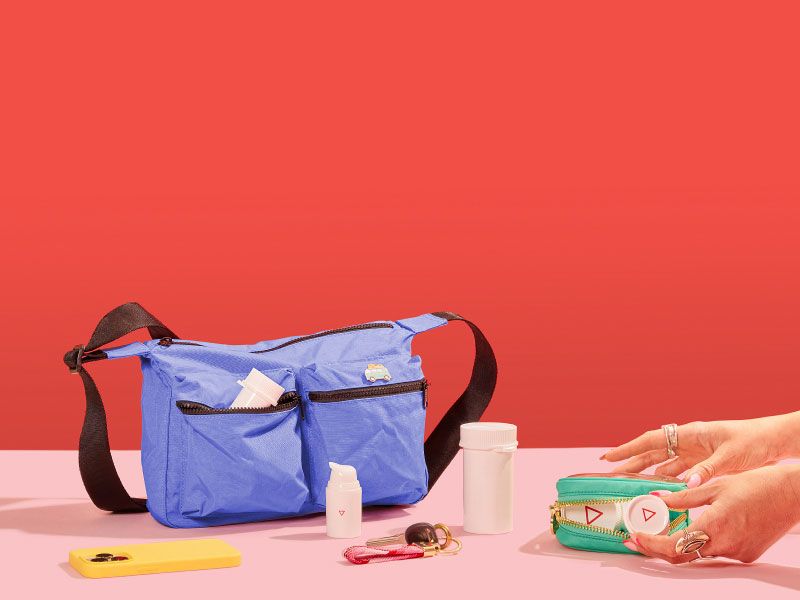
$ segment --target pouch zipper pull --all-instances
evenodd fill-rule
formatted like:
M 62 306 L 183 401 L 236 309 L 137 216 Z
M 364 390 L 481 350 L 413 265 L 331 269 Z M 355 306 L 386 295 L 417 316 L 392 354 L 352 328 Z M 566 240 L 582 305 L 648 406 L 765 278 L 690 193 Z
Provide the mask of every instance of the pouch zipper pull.
M 165 347 L 169 347 L 170 346 L 174 343 L 172 339 L 173 338 L 164 337 L 159 340 L 158 345 Z

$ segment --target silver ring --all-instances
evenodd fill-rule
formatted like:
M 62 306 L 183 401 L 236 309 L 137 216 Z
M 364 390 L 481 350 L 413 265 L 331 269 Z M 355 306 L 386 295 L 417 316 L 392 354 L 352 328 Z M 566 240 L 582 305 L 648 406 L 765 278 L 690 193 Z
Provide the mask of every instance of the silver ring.
M 677 456 L 678 444 L 678 425 L 674 423 L 663 425 L 661 427 L 665 435 L 666 441 L 668 458 L 672 459 Z

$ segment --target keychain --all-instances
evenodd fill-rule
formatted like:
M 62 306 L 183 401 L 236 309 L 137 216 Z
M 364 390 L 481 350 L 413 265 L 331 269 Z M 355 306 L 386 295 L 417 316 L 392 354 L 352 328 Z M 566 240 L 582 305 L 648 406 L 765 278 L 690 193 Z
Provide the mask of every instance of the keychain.
M 343 557 L 353 564 L 367 564 L 371 562 L 383 562 L 430 557 L 440 554 L 449 555 L 457 554 L 463 548 L 460 540 L 453 538 L 448 527 L 442 524 L 417 523 L 409 527 L 401 534 L 370 540 L 363 546 L 353 546 L 346 549 L 343 553 Z M 438 529 L 445 535 L 445 541 L 441 543 L 436 533 Z M 448 548 L 452 542 L 455 548 Z
M 449 529 L 446 525 L 439 523 L 435 525 L 424 522 L 420 522 L 412 525 L 407 528 L 404 533 L 385 537 L 368 540 L 365 544 L 370 547 L 382 547 L 391 545 L 408 544 L 418 544 L 427 545 L 438 544 L 442 549 L 446 548 L 451 542 L 453 538 Z M 441 531 L 445 537 L 443 543 L 438 537 L 437 530 Z

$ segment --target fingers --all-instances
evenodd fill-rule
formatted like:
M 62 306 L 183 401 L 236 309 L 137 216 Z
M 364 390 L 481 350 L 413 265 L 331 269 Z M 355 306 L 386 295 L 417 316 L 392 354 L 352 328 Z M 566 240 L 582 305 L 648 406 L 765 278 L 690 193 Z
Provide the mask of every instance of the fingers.
M 607 452 L 600 458 L 612 462 L 614 462 L 629 458 L 652 450 L 665 449 L 666 445 L 665 437 L 663 431 L 659 429 L 649 431 L 631 441 L 624 444 Z
M 681 531 L 669 536 L 665 535 L 652 535 L 639 533 L 631 535 L 631 542 L 625 542 L 626 547 L 636 550 L 644 555 L 661 559 L 669 562 L 673 564 L 680 564 L 689 562 L 698 556 L 695 554 L 688 555 L 676 553 L 675 547 L 678 540 L 684 531 Z
M 682 510 L 704 506 L 713 502 L 716 498 L 718 490 L 717 486 L 712 484 L 691 489 L 684 490 L 666 495 L 659 494 L 659 497 L 666 503 L 668 507 L 674 510 Z
M 651 535 L 639 533 L 631 535 L 631 540 L 624 542 L 625 546 L 642 554 L 662 559 L 674 564 L 681 564 L 692 561 L 698 558 L 697 553 L 686 554 L 678 553 L 676 547 L 678 540 L 689 531 L 703 531 L 709 536 L 709 541 L 700 549 L 700 553 L 703 557 L 728 555 L 724 531 L 717 526 L 718 519 L 713 516 L 714 507 L 707 510 L 690 526 L 671 535 Z M 680 493 L 675 493 L 663 498 L 666 502 L 668 497 L 676 496 Z M 701 488 L 690 492 L 698 492 L 705 488 Z
M 613 472 L 620 472 L 637 473 L 651 466 L 662 462 L 668 458 L 666 449 L 654 450 L 635 456 L 630 460 L 623 464 L 614 468 Z
M 675 477 L 689 469 L 691 465 L 684 459 L 680 457 L 677 457 L 659 466 L 655 469 L 654 474 L 658 476 L 670 476 Z
M 731 463 L 731 455 L 721 447 L 709 458 L 696 464 L 687 475 L 687 486 L 693 488 L 707 482 L 714 477 L 729 472 Z

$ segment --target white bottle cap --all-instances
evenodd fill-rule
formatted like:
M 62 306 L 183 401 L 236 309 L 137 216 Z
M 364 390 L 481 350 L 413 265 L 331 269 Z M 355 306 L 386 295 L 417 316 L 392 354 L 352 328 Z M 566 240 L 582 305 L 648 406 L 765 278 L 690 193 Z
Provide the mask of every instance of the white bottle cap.
M 474 422 L 460 425 L 460 446 L 465 449 L 474 450 L 492 450 L 502 452 L 513 452 L 517 447 L 517 427 L 511 424 L 492 422 Z
M 625 526 L 629 533 L 642 533 L 656 535 L 664 533 L 668 530 L 670 520 L 669 509 L 662 499 L 649 494 L 635 497 L 623 506 L 623 518 Z
M 269 406 L 276 406 L 285 389 L 268 377 L 253 367 L 245 379 L 236 382 L 244 388 L 239 394 L 231 406 L 231 408 L 257 408 Z
M 328 485 L 330 487 L 335 487 L 341 489 L 359 489 L 360 485 L 357 479 L 357 470 L 352 466 L 339 464 L 332 462 L 328 462 L 331 469 L 331 473 Z

